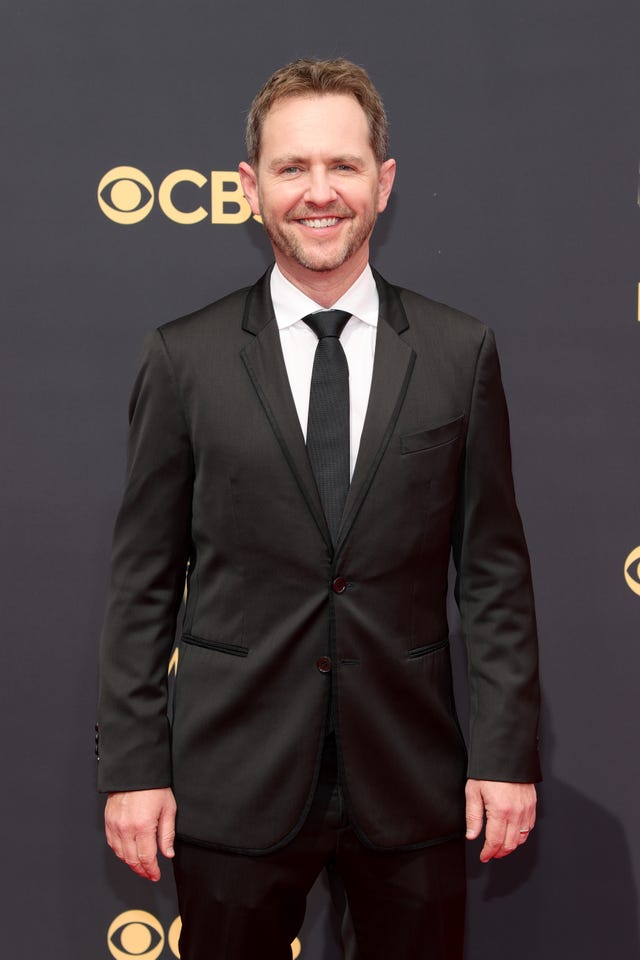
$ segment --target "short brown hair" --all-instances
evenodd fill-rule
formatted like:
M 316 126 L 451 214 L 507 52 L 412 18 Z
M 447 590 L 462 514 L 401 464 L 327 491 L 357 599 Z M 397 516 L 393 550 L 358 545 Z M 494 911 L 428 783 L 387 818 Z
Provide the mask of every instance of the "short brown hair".
M 381 98 L 364 69 L 346 59 L 341 58 L 330 60 L 299 59 L 277 70 L 265 83 L 254 99 L 249 112 L 246 128 L 246 144 L 249 163 L 256 166 L 259 158 L 263 123 L 269 111 L 277 100 L 294 97 L 334 94 L 344 94 L 354 96 L 364 111 L 369 125 L 371 147 L 379 164 L 385 160 L 388 147 L 388 122 Z

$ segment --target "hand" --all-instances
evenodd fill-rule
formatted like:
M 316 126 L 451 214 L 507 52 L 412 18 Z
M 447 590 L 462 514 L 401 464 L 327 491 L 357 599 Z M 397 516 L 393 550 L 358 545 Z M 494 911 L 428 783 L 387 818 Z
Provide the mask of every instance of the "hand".
M 526 841 L 535 823 L 536 793 L 535 785 L 531 783 L 515 783 L 468 779 L 466 787 L 466 820 L 467 826 L 466 839 L 476 839 L 480 834 L 486 814 L 485 842 L 480 854 L 480 860 L 485 863 L 492 859 L 505 857 Z
M 134 872 L 155 882 L 159 880 L 161 875 L 157 858 L 158 847 L 165 857 L 173 858 L 174 848 L 176 803 L 171 789 L 166 788 L 110 793 L 105 808 L 105 831 L 108 844 L 119 858 L 125 862 Z

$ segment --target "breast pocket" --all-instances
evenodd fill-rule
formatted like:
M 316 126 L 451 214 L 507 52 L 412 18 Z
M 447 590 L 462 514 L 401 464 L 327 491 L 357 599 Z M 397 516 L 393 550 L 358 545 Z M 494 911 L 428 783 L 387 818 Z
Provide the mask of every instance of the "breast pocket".
M 430 451 L 443 446 L 454 443 L 460 439 L 463 435 L 465 416 L 461 415 L 441 425 L 400 436 L 400 446 L 402 455 L 408 455 Z
M 412 489 L 422 490 L 429 489 L 429 505 L 435 510 L 454 499 L 456 490 L 458 467 L 464 440 L 465 417 L 462 415 L 443 424 L 400 436 L 400 460 L 406 481 Z

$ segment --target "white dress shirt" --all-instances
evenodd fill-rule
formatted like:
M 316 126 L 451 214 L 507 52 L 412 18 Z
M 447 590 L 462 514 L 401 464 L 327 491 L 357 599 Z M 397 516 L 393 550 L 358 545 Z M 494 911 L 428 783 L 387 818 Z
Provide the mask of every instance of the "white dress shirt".
M 352 477 L 360 442 L 371 386 L 379 306 L 379 297 L 371 269 L 368 264 L 356 281 L 338 300 L 331 309 L 345 310 L 352 315 L 343 329 L 340 339 L 349 367 L 350 430 L 350 476 Z M 303 434 L 306 439 L 310 389 L 313 363 L 318 340 L 315 334 L 300 318 L 319 310 L 327 309 L 311 299 L 287 280 L 275 265 L 270 278 L 272 302 L 279 331 L 285 364 L 293 397 Z

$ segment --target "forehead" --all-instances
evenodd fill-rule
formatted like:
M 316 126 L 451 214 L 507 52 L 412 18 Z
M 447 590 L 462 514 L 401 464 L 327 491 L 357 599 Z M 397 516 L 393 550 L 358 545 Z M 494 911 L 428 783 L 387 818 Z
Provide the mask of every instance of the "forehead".
M 276 101 L 265 117 L 261 139 L 261 159 L 278 154 L 323 151 L 354 154 L 368 151 L 372 154 L 368 122 L 364 111 L 354 96 L 343 94 L 329 94 L 320 96 L 289 97 Z

